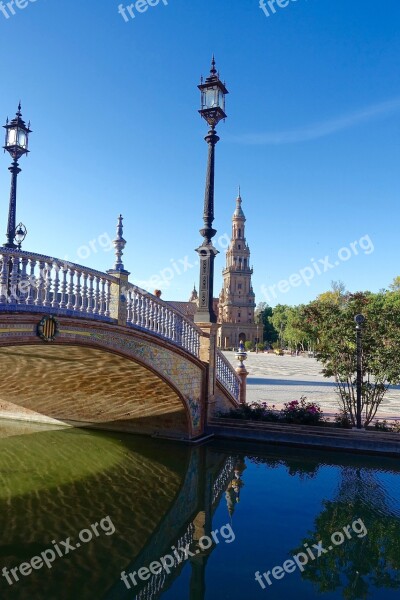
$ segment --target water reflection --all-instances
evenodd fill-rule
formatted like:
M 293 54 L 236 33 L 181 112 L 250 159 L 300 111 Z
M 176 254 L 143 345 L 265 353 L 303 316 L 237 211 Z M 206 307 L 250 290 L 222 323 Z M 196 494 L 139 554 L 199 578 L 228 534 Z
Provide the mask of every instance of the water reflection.
M 56 540 L 76 539 L 81 530 L 109 515 L 116 530 L 114 535 L 102 535 L 53 563 L 51 569 L 35 570 L 10 586 L 4 577 L 0 577 L 0 597 L 9 600 L 131 599 L 142 600 L 208 600 L 257 598 L 308 600 L 325 596 L 329 599 L 394 598 L 399 587 L 400 547 L 399 466 L 394 460 L 278 449 L 222 442 L 196 448 L 144 438 L 79 430 L 45 430 L 25 425 L 0 423 L 0 569 L 16 567 L 38 555 Z M 369 535 L 347 541 L 316 561 L 310 561 L 303 573 L 294 574 L 265 591 L 254 582 L 254 572 L 262 566 L 273 567 L 304 549 L 304 544 L 329 539 L 332 533 L 361 517 Z M 223 523 L 230 523 L 235 533 L 235 544 L 216 544 L 211 532 Z M 138 572 L 169 554 L 172 558 L 169 567 L 139 578 Z M 206 549 L 201 542 L 205 535 L 212 541 Z M 178 552 L 178 548 L 188 548 L 187 558 Z M 136 572 L 134 580 L 126 576 Z

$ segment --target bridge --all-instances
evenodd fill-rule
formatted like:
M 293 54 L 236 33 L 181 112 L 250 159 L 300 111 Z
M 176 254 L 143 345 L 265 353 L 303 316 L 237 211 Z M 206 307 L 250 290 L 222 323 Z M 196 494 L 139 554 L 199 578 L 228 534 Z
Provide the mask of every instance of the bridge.
M 125 243 L 120 215 L 114 244 L 116 257 L 113 269 L 102 272 L 52 257 L 7 247 L 0 247 L 0 357 L 3 375 L 0 387 L 0 417 L 140 433 L 148 435 L 196 441 L 207 434 L 207 423 L 216 411 L 237 406 L 245 391 L 245 377 L 240 377 L 216 346 L 218 325 L 211 323 L 194 323 L 167 302 L 131 283 L 121 260 Z

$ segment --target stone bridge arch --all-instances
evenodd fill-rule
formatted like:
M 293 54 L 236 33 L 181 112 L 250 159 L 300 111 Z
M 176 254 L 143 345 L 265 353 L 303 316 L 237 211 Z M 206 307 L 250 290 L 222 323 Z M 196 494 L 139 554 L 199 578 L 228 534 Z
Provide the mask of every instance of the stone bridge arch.
M 204 363 L 175 346 L 148 333 L 106 323 L 92 322 L 77 318 L 59 317 L 59 333 L 54 342 L 42 342 L 37 335 L 37 326 L 44 314 L 18 314 L 2 315 L 0 326 L 0 353 L 3 376 L 0 385 L 0 416 L 35 421 L 62 423 L 186 439 L 193 439 L 203 434 L 206 422 L 206 405 L 204 401 L 207 369 Z

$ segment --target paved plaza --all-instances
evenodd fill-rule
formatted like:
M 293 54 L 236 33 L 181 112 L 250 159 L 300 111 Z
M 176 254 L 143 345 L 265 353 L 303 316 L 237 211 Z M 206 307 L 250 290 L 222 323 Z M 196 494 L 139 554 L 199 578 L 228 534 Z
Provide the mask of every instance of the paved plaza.
M 266 401 L 270 404 L 275 404 L 277 408 L 281 408 L 285 402 L 299 399 L 302 395 L 307 397 L 307 400 L 319 403 L 326 416 L 332 416 L 339 411 L 338 395 L 335 391 L 336 386 L 334 379 L 325 378 L 321 373 L 322 365 L 313 358 L 302 356 L 279 356 L 272 354 L 250 352 L 245 363 L 248 373 L 247 402 L 256 402 Z M 378 418 L 385 418 L 389 419 L 400 418 L 400 386 L 396 386 L 388 391 L 378 413 Z M 238 362 L 234 357 L 234 352 L 226 352 L 227 357 L 236 367 Z

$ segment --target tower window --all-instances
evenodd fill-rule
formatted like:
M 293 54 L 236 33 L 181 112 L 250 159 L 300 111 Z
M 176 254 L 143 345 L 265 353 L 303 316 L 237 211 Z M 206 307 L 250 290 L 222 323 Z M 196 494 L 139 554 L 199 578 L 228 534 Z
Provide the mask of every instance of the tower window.
M 239 227 L 238 233 L 240 239 L 241 237 L 241 229 Z
M 238 316 L 239 317 L 241 317 L 241 313 L 239 311 Z
M 242 289 L 242 285 L 240 282 L 238 285 L 238 289 Z
M 239 243 L 238 247 L 239 251 L 241 249 L 241 245 Z

